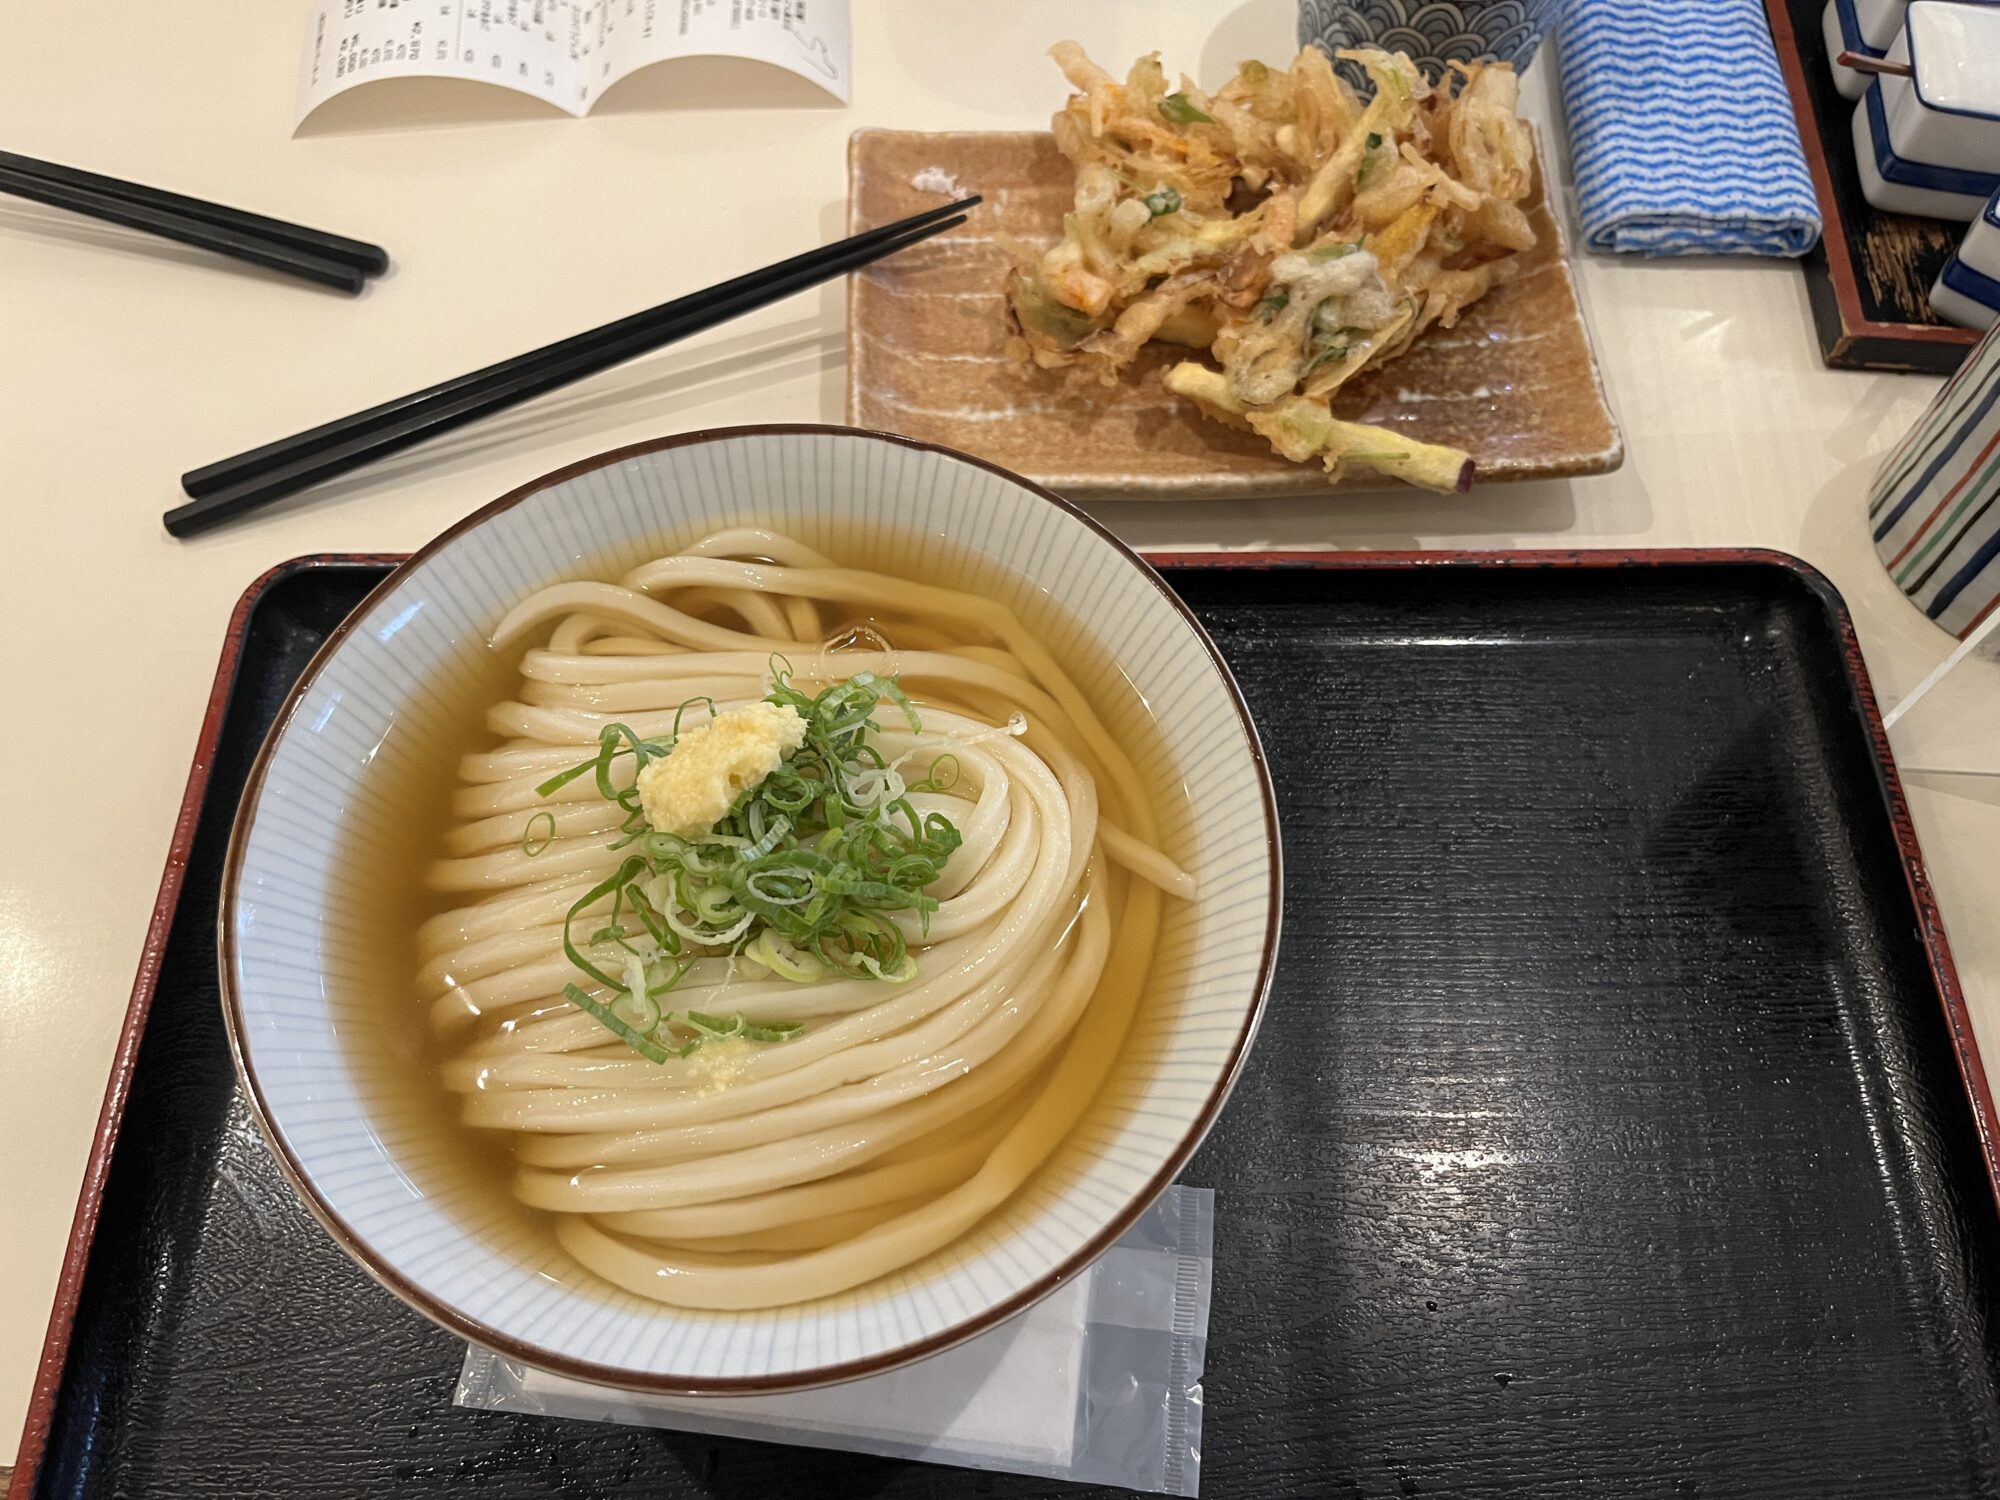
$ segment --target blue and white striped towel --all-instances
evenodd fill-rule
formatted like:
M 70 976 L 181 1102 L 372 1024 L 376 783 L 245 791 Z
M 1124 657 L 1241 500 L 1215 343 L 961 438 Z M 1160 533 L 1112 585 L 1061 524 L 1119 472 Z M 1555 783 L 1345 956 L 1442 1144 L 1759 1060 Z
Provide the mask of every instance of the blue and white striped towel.
M 1791 105 L 1760 0 L 1574 0 L 1560 38 L 1561 76 L 1582 231 L 1591 250 L 1658 255 L 1727 254 L 1801 256 L 1818 241 L 1821 221 Z

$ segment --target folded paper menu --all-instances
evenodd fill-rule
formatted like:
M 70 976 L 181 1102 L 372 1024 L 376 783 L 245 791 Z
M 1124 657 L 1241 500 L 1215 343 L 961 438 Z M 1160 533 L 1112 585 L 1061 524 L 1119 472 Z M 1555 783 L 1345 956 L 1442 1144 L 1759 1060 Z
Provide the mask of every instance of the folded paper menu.
M 850 21 L 848 0 L 316 0 L 306 34 L 295 120 L 301 121 L 327 100 L 362 84 L 390 78 L 455 78 L 489 83 L 534 96 L 581 117 L 611 87 L 640 68 L 681 57 L 724 56 L 762 61 L 810 80 L 845 103 L 850 99 Z

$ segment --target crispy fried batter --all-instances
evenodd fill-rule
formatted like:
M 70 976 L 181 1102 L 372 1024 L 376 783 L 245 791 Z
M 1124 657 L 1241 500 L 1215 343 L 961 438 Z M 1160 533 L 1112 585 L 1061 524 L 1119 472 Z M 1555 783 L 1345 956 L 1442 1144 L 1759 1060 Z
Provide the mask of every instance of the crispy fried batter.
M 1079 365 L 1109 384 L 1150 339 L 1208 348 L 1220 371 L 1182 364 L 1167 382 L 1211 414 L 1261 432 L 1287 457 L 1364 465 L 1434 484 L 1468 473 L 1435 450 L 1330 417 L 1330 396 L 1359 371 L 1402 354 L 1432 324 L 1452 325 L 1465 307 L 1510 277 L 1536 239 L 1520 206 L 1533 184 L 1533 139 L 1517 112 L 1518 80 L 1506 65 L 1462 65 L 1433 87 L 1407 56 L 1370 49 L 1343 53 L 1367 70 L 1375 95 L 1364 105 L 1316 49 L 1304 49 L 1286 72 L 1248 61 L 1213 95 L 1184 80 L 1171 88 L 1156 54 L 1139 60 L 1121 83 L 1067 41 L 1051 51 L 1076 91 L 1052 123 L 1058 145 L 1077 168 L 1075 203 L 1056 246 L 1023 258 L 1008 280 L 1012 349 L 1048 369 Z

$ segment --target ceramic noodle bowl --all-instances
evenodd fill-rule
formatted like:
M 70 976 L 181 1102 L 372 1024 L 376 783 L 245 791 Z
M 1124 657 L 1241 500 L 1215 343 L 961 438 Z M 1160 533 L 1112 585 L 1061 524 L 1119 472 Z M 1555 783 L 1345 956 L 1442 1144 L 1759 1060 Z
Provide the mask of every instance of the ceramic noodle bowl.
M 1275 959 L 1281 883 L 1275 802 L 1254 728 L 1227 668 L 1192 614 L 1144 563 L 1077 509 L 1003 470 L 940 448 L 848 428 L 772 427 L 697 433 L 591 459 L 503 497 L 418 552 L 327 642 L 294 691 L 252 773 L 231 847 L 221 922 L 226 1020 L 248 1097 L 287 1175 L 338 1243 L 390 1289 L 457 1334 L 523 1362 L 604 1385 L 699 1394 L 793 1389 L 873 1373 L 952 1345 L 1025 1308 L 1090 1264 L 1174 1179 L 1222 1108 L 1254 1036 Z M 1087 722 L 1144 754 L 1126 784 L 1154 787 L 1142 823 L 1191 878 L 1169 910 L 1121 876 L 1088 876 L 1074 931 L 1021 964 L 1046 968 L 1118 923 L 1152 954 L 1062 1005 L 1076 1049 L 1018 1053 L 993 1107 L 1018 1100 L 1035 1128 L 971 1164 L 978 1218 L 932 1211 L 966 1183 L 895 1210 L 923 1220 L 918 1250 L 820 1291 L 692 1301 L 654 1281 L 643 1296 L 563 1238 L 591 1212 L 548 1215 L 525 1181 L 589 1191 L 616 1170 L 586 1165 L 572 1179 L 479 1123 L 483 1107 L 515 1108 L 485 1076 L 459 1099 L 444 1092 L 463 1059 L 406 959 L 374 933 L 420 926 L 426 864 L 370 851 L 438 848 L 406 832 L 432 807 L 460 818 L 467 766 L 544 753 L 499 721 L 543 722 L 558 694 L 512 703 L 526 662 L 490 643 L 522 600 L 583 594 L 642 619 L 672 612 L 614 584 L 719 533 L 755 537 L 764 550 L 728 551 L 736 579 L 787 549 L 824 549 L 825 588 L 874 588 L 873 572 L 980 606 L 1025 657 L 975 644 L 950 680 L 934 646 L 903 646 L 913 685 L 1007 675 L 1006 661 L 1041 661 L 1045 682 L 1069 673 L 1102 716 L 1048 708 L 1044 734 Z M 654 1065 L 599 1039 L 572 1053 L 591 1076 L 581 1093 L 708 1098 L 684 1073 L 632 1076 Z M 596 1024 L 529 991 L 508 1000 L 450 989 L 472 1022 L 514 1027 L 512 1003 L 539 1007 L 519 1025 Z M 909 1065 L 939 1079 L 918 1109 L 988 1067 L 966 1033 Z M 791 1263 L 703 1250 L 666 1274 L 725 1281 Z M 1009 981 L 995 1021 L 1034 1036 L 1042 999 L 1029 980 Z M 472 906 L 429 920 L 475 948 L 537 931 L 473 932 L 497 908 Z M 617 667 L 633 646 L 613 639 L 609 656 L 572 643 L 541 656 Z M 548 1103 L 546 1052 L 526 1058 L 530 1112 Z M 1112 1060 L 1083 1087 L 1057 1091 L 1071 1057 Z M 854 1018 L 931 982 L 920 972 L 849 1009 Z M 865 1170 L 867 1159 L 808 1178 L 838 1196 Z M 810 1136 L 759 1142 L 811 1169 Z M 1042 835 L 1059 870 L 1076 862 L 1067 833 Z M 499 858 L 535 857 L 508 822 Z M 521 968 L 565 964 L 560 939 Z M 589 821 L 593 808 L 558 796 L 549 805 Z M 895 629 L 898 601 L 867 597 Z M 1001 754 L 965 741 L 965 765 Z M 713 1176 L 741 1167 L 716 1146 Z M 710 1195 L 724 1207 L 761 1187 Z M 752 1124 L 797 1102 L 775 1099 Z M 883 1033 L 897 1047 L 921 1027 Z M 410 897 L 391 888 L 414 868 Z M 878 1144 L 902 1149 L 890 1124 Z

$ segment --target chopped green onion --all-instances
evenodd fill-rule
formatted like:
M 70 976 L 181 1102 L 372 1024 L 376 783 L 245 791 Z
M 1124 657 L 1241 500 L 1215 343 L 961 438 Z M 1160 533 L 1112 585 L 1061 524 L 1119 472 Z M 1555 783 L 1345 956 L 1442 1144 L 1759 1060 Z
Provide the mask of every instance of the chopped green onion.
M 661 1025 L 662 1015 L 661 1008 L 653 997 L 643 961 L 635 954 L 628 951 L 624 965 L 626 983 L 625 992 L 611 1002 L 610 1008 L 642 1035 L 650 1035 Z
M 546 809 L 531 816 L 523 830 L 521 849 L 525 857 L 534 858 L 544 851 L 555 838 L 556 826 L 554 814 Z M 535 829 L 546 820 L 546 833 L 537 843 L 534 837 Z
M 626 859 L 616 873 L 590 890 L 574 904 L 565 915 L 562 941 L 565 954 L 573 965 L 608 989 L 616 990 L 622 988 L 622 982 L 599 968 L 576 947 L 571 932 L 572 924 L 578 914 L 606 895 L 614 895 L 612 925 L 616 925 L 616 914 L 627 890 L 646 870 L 645 860 L 635 856 Z M 672 951 L 678 951 L 678 941 Z
M 944 792 L 956 785 L 960 772 L 960 763 L 956 755 L 945 753 L 934 758 L 924 779 L 908 785 L 907 792 Z
M 1158 109 L 1162 116 L 1172 123 L 1183 125 L 1198 123 L 1214 123 L 1212 117 L 1205 113 L 1192 103 L 1185 92 L 1177 92 L 1166 96 L 1159 101 Z
M 773 929 L 766 927 L 757 932 L 743 950 L 743 956 L 758 964 L 779 978 L 798 984 L 812 984 L 827 977 L 827 971 L 814 960 L 777 936 Z
M 697 1041 L 718 1041 L 736 1039 L 765 1043 L 780 1042 L 796 1035 L 804 1029 L 802 1023 L 794 1022 L 753 1023 L 740 1012 L 726 1018 L 689 1010 L 675 1021 L 697 1032 Z
M 713 699 L 704 695 L 684 701 L 677 707 L 671 737 L 673 741 L 677 741 L 681 733 L 681 721 L 688 708 L 697 703 L 706 705 L 712 721 L 717 715 L 717 710 Z
M 1177 190 L 1170 186 L 1163 186 L 1153 192 L 1144 196 L 1142 200 L 1149 212 L 1150 216 L 1155 218 L 1179 212 L 1184 204 L 1182 198 Z
M 762 858 L 776 848 L 792 828 L 791 818 L 780 814 L 756 841 L 743 851 L 742 858 L 747 862 Z
M 1355 175 L 1355 186 L 1359 190 L 1374 173 L 1383 158 L 1378 154 L 1383 143 L 1383 137 L 1376 133 L 1370 133 L 1366 139 L 1366 150 Z
M 645 973 L 647 982 L 646 994 L 656 998 L 669 992 L 678 986 L 688 970 L 689 964 L 669 964 L 656 960 L 647 966 Z
M 643 740 L 625 724 L 615 723 L 605 727 L 600 734 L 600 747 L 597 755 L 539 784 L 536 788 L 537 795 L 545 798 L 583 775 L 594 773 L 601 795 L 608 801 L 622 801 L 620 793 L 613 788 L 610 778 L 612 764 L 622 755 L 633 754 L 640 770 L 653 759 L 663 757 L 671 751 L 671 743 Z M 629 743 L 629 749 L 619 749 L 621 740 Z
M 1323 348 L 1308 361 L 1301 371 L 1302 379 L 1312 374 L 1323 365 L 1342 362 L 1348 358 L 1351 349 L 1346 345 L 1336 345 Z
M 915 912 L 921 930 L 940 904 L 928 891 L 963 840 L 949 817 L 915 807 L 911 793 L 943 791 L 957 782 L 961 763 L 950 753 L 934 756 L 925 777 L 911 785 L 873 742 L 876 714 L 885 703 L 898 710 L 911 733 L 921 733 L 921 718 L 897 679 L 864 672 L 810 694 L 793 685 L 790 663 L 774 654 L 769 702 L 793 708 L 806 723 L 805 740 L 707 832 L 690 838 L 651 829 L 635 784 L 620 786 L 613 778 L 618 761 L 630 756 L 637 770 L 672 752 L 688 709 L 714 702 L 702 697 L 681 704 L 668 739 L 644 739 L 626 724 L 605 725 L 595 756 L 541 784 L 544 797 L 589 774 L 600 796 L 626 814 L 611 849 L 628 850 L 615 872 L 591 888 L 564 916 L 563 949 L 573 966 L 615 997 L 607 1006 L 574 984 L 564 993 L 649 1059 L 686 1056 L 707 1040 L 781 1041 L 805 1029 L 797 1022 L 760 1023 L 696 1012 L 663 1016 L 657 999 L 678 985 L 696 955 L 727 950 L 790 982 L 809 983 L 835 976 L 904 983 L 916 975 L 917 962 L 892 912 Z M 586 945 L 577 944 L 574 923 L 608 897 L 611 904 Z M 663 1042 L 668 1025 L 694 1033 L 678 1049 Z
M 635 1052 L 653 1062 L 663 1064 L 672 1056 L 687 1053 L 673 1053 L 633 1028 L 612 1009 L 600 1003 L 574 983 L 565 986 L 564 995 L 572 1003 L 595 1017 Z
M 1308 376 L 1323 365 L 1345 361 L 1351 353 L 1353 337 L 1362 333 L 1360 329 L 1348 326 L 1340 326 L 1323 335 L 1316 350 L 1301 371 L 1301 378 Z

